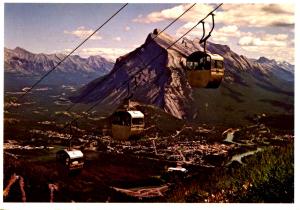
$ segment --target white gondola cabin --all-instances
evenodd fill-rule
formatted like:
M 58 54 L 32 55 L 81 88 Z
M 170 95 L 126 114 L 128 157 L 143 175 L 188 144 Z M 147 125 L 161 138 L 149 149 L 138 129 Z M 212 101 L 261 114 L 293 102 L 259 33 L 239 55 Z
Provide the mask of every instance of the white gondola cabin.
M 73 170 L 79 170 L 83 168 L 84 164 L 84 157 L 83 153 L 79 150 L 73 149 L 63 149 L 65 150 L 61 150 L 56 153 L 56 158 L 58 162 L 66 168 L 72 171 Z
M 141 134 L 144 130 L 144 115 L 142 112 L 138 111 L 133 111 L 121 110 L 115 112 L 112 117 L 112 135 L 114 139 L 121 140 L 127 140 L 131 137 L 136 137 L 141 135 Z

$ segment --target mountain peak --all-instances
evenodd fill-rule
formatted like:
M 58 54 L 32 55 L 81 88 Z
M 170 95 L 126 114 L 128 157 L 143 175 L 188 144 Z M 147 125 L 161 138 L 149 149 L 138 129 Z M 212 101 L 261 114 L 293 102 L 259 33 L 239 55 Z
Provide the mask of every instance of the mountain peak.
M 257 61 L 257 62 L 262 63 L 270 62 L 271 60 L 263 56 L 259 57 L 259 59 Z
M 166 49 L 174 40 L 171 36 L 163 32 L 160 31 L 162 30 L 155 28 L 152 33 L 149 33 L 146 39 L 145 44 L 148 44 L 150 42 L 154 42 L 162 47 Z M 160 34 L 159 35 L 159 36 L 156 35 Z
M 269 59 L 263 56 L 261 56 L 257 61 L 257 62 L 262 63 L 273 63 L 275 64 L 280 63 L 274 59 Z
M 230 47 L 227 45 L 218 44 L 210 42 L 207 42 L 207 50 L 213 53 L 219 54 L 222 55 L 222 56 L 231 51 Z
M 30 53 L 30 54 L 32 53 L 28 51 L 23 48 L 22 48 L 18 46 L 19 47 L 17 47 L 13 50 L 18 53 Z

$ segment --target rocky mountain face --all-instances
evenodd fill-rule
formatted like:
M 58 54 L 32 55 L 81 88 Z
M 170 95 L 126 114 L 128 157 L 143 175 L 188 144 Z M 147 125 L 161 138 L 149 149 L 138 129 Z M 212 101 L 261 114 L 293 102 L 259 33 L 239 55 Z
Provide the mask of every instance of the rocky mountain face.
M 172 49 L 166 50 L 167 47 L 173 42 L 173 38 L 166 34 L 162 34 L 153 41 L 154 34 L 150 33 L 144 44 L 132 52 L 117 59 L 116 63 L 112 71 L 105 77 L 92 82 L 82 89 L 78 96 L 71 97 L 75 101 L 79 98 L 83 98 L 81 102 L 86 103 L 93 102 L 99 100 L 103 100 L 103 104 L 108 104 L 112 107 L 116 107 L 126 97 L 131 93 L 133 94 L 133 99 L 148 104 L 159 106 L 169 113 L 180 118 L 186 117 L 187 113 L 191 109 L 190 104 L 192 100 L 191 94 L 192 90 L 187 81 L 180 59 L 183 53 L 187 54 L 186 49 L 181 45 L 175 45 Z M 127 92 L 129 87 L 130 93 Z M 84 99 L 83 95 L 87 95 Z
M 102 101 L 102 105 L 109 105 L 111 108 L 116 107 L 126 97 L 132 93 L 133 99 L 143 103 L 157 106 L 176 117 L 203 121 L 216 122 L 235 122 L 235 118 L 244 119 L 253 114 L 275 112 L 273 113 L 293 112 L 294 75 L 292 70 L 293 66 L 262 58 L 257 60 L 249 59 L 243 55 L 239 55 L 232 51 L 228 46 L 211 43 L 207 43 L 207 51 L 219 54 L 224 57 L 225 63 L 225 77 L 219 89 L 192 89 L 188 83 L 184 66 L 184 61 L 186 57 L 193 52 L 202 49 L 197 41 L 185 40 L 185 42 L 179 42 L 167 50 L 167 48 L 176 40 L 166 33 L 163 33 L 153 40 L 155 31 L 149 34 L 144 44 L 130 53 L 118 58 L 112 71 L 104 77 L 95 80 L 83 87 L 77 94 L 70 99 L 74 102 L 89 103 L 97 101 Z
M 10 75 L 7 77 L 12 77 L 12 75 L 16 77 L 26 77 L 30 78 L 35 77 L 39 77 L 44 74 L 55 66 L 59 61 L 66 56 L 62 54 L 42 54 L 44 53 L 36 54 L 32 53 L 24 49 L 18 47 L 14 49 L 9 49 L 5 48 L 4 53 L 4 64 L 5 74 Z M 113 63 L 100 56 L 91 56 L 87 58 L 83 58 L 77 55 L 72 55 L 62 63 L 54 70 L 51 82 L 55 83 L 57 81 L 61 80 L 65 80 L 81 82 L 87 82 L 106 74 L 112 69 Z
M 294 80 L 294 65 L 291 64 L 287 62 L 280 62 L 273 60 L 275 59 L 270 60 L 270 59 L 264 57 L 260 57 L 257 61 L 257 63 L 259 63 L 263 65 L 265 69 L 266 68 L 269 69 L 273 74 L 277 74 L 279 76 L 283 79 L 287 81 L 293 82 Z

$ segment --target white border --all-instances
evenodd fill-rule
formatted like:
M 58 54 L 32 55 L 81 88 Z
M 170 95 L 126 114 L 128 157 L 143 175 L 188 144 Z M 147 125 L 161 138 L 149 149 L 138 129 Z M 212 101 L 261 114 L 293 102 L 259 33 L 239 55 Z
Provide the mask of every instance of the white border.
M 296 23 L 295 34 L 295 175 L 295 204 L 197 204 L 158 204 L 154 203 L 148 204 L 129 204 L 121 203 L 123 204 L 109 203 L 110 204 L 102 203 L 50 203 L 3 203 L 3 192 L 0 193 L 0 209 L 3 208 L 8 210 L 15 209 L 30 210 L 34 209 L 69 210 L 98 209 L 135 209 L 152 210 L 158 208 L 164 209 L 167 208 L 178 210 L 184 208 L 195 209 L 204 208 L 223 209 L 221 210 L 229 209 L 231 210 L 240 208 L 252 210 L 255 208 L 269 208 L 273 210 L 288 208 L 292 210 L 300 209 L 299 202 L 300 190 L 298 181 L 296 177 L 299 177 L 299 156 L 296 152 L 300 150 L 297 142 L 299 134 L 298 111 L 297 107 L 300 105 L 299 100 L 299 86 L 296 82 L 300 80 L 297 68 L 299 65 L 299 51 L 296 47 L 299 42 L 299 30 L 298 23 Z M 247 0 L 246 2 L 239 0 L 209 1 L 206 0 L 202 1 L 197 0 L 198 3 L 277 3 L 294 3 L 296 7 L 295 12 L 295 23 L 299 18 L 299 3 L 296 1 L 288 0 Z M 5 3 L 83 3 L 123 3 L 126 1 L 106 0 L 99 2 L 88 0 L 73 0 L 69 1 L 49 0 L 32 0 L 28 1 L 18 0 L 11 0 Z M 3 157 L 3 90 L 4 85 L 3 76 L 4 72 L 2 70 L 2 75 L 0 78 L 1 90 L 1 113 L 2 123 L 0 123 L 1 134 L 0 151 L 1 156 Z M 0 27 L 1 34 L 4 35 L 4 4 L 5 2 L 1 2 L 0 13 L 1 21 L 0 23 L 3 27 Z M 195 2 L 190 0 L 179 1 L 171 0 L 163 0 L 165 1 L 149 2 L 150 3 L 172 3 Z M 3 190 L 3 158 L 0 158 L 0 179 L 1 177 L 0 186 Z M 4 66 L 3 58 L 4 46 L 4 36 L 2 37 L 1 42 L 2 50 L 0 50 L 0 58 L 2 69 Z M 140 0 L 128 0 L 129 3 L 145 3 Z

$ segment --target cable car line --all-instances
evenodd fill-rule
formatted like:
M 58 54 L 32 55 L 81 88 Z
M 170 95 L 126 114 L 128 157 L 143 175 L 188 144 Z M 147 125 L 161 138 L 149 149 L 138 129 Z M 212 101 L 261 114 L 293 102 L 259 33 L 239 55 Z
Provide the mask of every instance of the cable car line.
M 170 49 L 172 47 L 180 40 L 184 37 L 194 29 L 204 20 L 216 10 L 222 5 L 222 3 L 219 5 L 204 18 L 197 23 L 190 29 L 180 37 L 174 42 L 166 48 L 166 50 Z M 141 72 L 146 68 L 154 61 L 164 53 L 161 53 L 159 54 L 152 59 L 147 64 L 147 65 L 136 73 L 137 74 Z M 133 78 L 131 76 L 131 78 L 123 82 L 119 88 L 126 84 L 128 82 Z M 99 102 L 95 102 L 97 103 L 95 104 L 87 110 L 89 111 L 93 108 L 99 104 Z M 108 96 L 104 97 L 105 98 Z
M 213 10 L 209 13 L 201 20 L 197 23 L 190 29 L 180 37 L 174 42 L 166 48 L 166 50 L 170 49 L 172 47 L 180 40 L 193 30 L 208 17 L 222 5 L 224 3 L 219 4 L 214 10 Z M 159 54 L 152 59 L 147 63 L 144 67 L 135 73 L 137 74 L 133 76 L 134 77 L 139 73 L 143 71 L 146 68 L 155 60 L 163 54 L 164 53 L 161 53 Z M 126 84 L 126 83 L 132 79 L 132 77 L 131 76 L 131 78 L 123 82 L 119 88 Z M 108 96 L 104 97 L 105 98 Z M 97 102 L 96 105 L 98 104 Z M 94 107 L 96 106 L 91 106 Z M 89 108 L 88 110 L 90 110 Z
M 152 38 L 150 39 L 154 40 L 162 33 L 166 30 L 177 21 L 185 14 L 190 10 L 197 4 L 195 3 L 194 3 L 180 15 L 170 23 L 166 26 L 160 31 Z M 69 107 L 64 111 L 70 111 L 73 107 L 77 105 L 77 103 L 86 97 L 94 90 L 98 87 L 99 83 L 98 85 L 94 86 L 88 93 L 82 96 L 75 100 L 75 102 Z M 123 62 L 115 71 L 116 71 L 122 67 L 127 62 Z M 141 59 L 137 53 L 138 57 L 144 66 L 145 64 Z M 128 57 L 129 60 L 132 57 Z M 145 44 L 148 45 L 149 43 L 149 42 Z M 132 67 L 130 70 L 133 69 Z
M 194 3 L 175 19 L 166 26 L 153 37 L 153 38 L 151 37 L 152 40 L 155 40 L 159 35 L 165 31 L 172 25 L 177 21 L 185 14 L 193 8 L 196 4 L 197 3 Z M 64 112 L 68 112 L 69 111 L 74 107 L 76 106 L 79 101 L 86 97 L 94 90 L 100 85 L 98 84 L 99 85 L 95 85 L 87 94 L 83 95 L 77 99 L 76 98 L 75 102 L 66 109 L 65 110 Z M 145 62 L 141 59 L 138 53 L 136 54 L 139 60 L 140 60 L 144 67 L 146 66 Z M 124 62 L 114 71 L 116 71 L 122 67 L 122 66 L 126 64 L 126 62 Z M 127 79 L 126 83 L 122 83 L 122 84 L 119 88 L 123 86 L 123 85 L 127 83 L 127 81 L 129 81 L 132 79 L 128 80 Z M 67 126 L 68 128 L 68 123 L 66 127 L 65 125 L 62 130 L 64 130 Z M 128 70 L 131 70 L 137 67 L 133 67 Z M 58 118 L 62 117 L 62 115 L 61 114 Z M 145 44 L 146 45 L 150 44 L 149 43 L 149 42 Z M 131 57 L 127 58 L 130 59 Z M 105 99 L 107 97 L 106 95 Z M 74 121 L 70 122 L 73 123 L 73 122 Z M 131 76 L 130 78 L 132 78 Z
M 17 98 L 15 102 L 17 102 L 26 95 L 33 89 L 43 80 L 51 73 L 63 62 L 70 56 L 80 47 L 87 41 L 95 34 L 104 26 L 122 10 L 129 4 L 127 3 L 126 3 L 109 18 L 91 34 L 84 40 L 75 48 L 62 59 L 58 59 L 61 60 L 52 68 L 48 71 L 37 81 L 28 89 L 20 96 Z
M 174 45 L 189 33 L 193 30 L 200 24 L 208 17 L 214 13 L 218 8 L 222 6 L 223 3 L 222 3 L 217 6 L 217 7 L 207 14 L 204 18 L 199 21 L 191 28 L 187 31 L 181 36 L 177 39 L 170 45 L 166 48 L 165 49 L 167 50 L 174 46 Z M 102 99 L 103 100 L 99 100 L 89 108 L 85 111 L 82 113 L 87 113 L 89 112 L 98 105 L 102 102 L 109 96 L 109 92 L 108 91 L 104 98 L 103 96 Z M 159 54 L 150 60 L 150 62 L 148 62 L 146 66 L 138 71 L 134 77 L 139 73 L 143 71 L 146 68 L 154 61 L 164 53 L 161 53 Z M 74 119 L 69 123 L 68 123 L 64 126 L 62 130 L 64 130 L 69 124 L 74 122 L 81 118 L 83 116 L 81 116 Z M 125 85 L 127 83 L 133 78 L 131 76 L 130 79 L 129 79 L 125 81 L 117 88 L 115 89 L 118 89 Z

